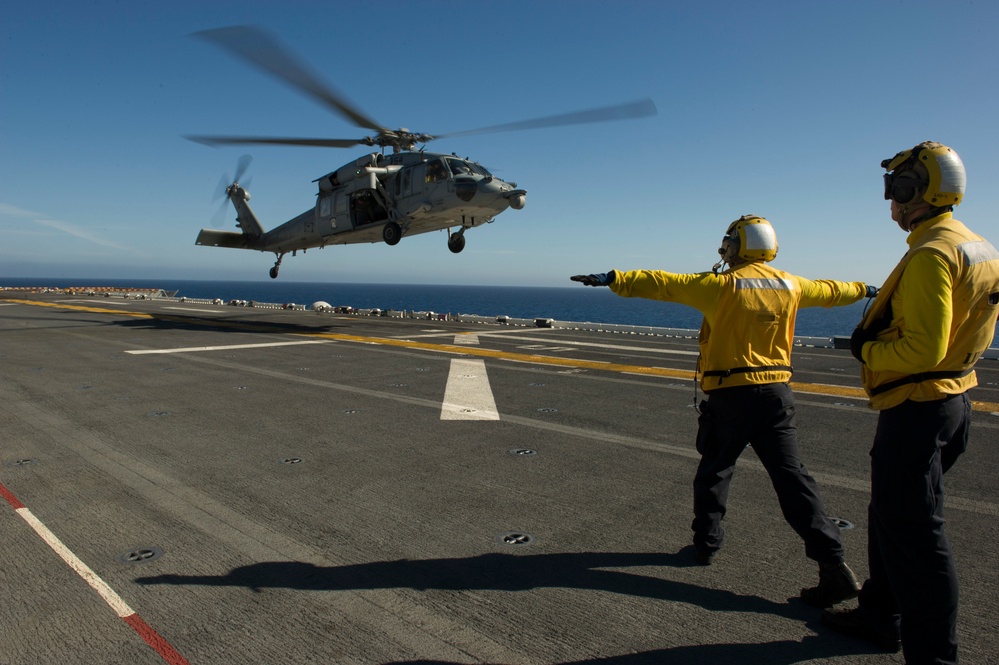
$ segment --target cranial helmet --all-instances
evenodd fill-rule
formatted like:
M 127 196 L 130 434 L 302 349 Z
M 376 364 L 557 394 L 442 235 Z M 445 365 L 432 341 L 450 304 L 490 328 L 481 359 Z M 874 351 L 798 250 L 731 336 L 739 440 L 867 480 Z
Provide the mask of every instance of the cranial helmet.
M 882 161 L 881 166 L 889 172 L 884 175 L 885 199 L 901 204 L 917 203 L 919 198 L 934 207 L 956 206 L 962 201 L 966 185 L 966 175 L 963 163 L 955 151 L 939 143 L 927 141 L 905 151 L 897 153 L 893 158 Z
M 729 225 L 722 242 L 722 246 L 719 251 L 723 261 L 731 265 L 731 259 L 737 256 L 746 261 L 762 260 L 767 262 L 771 261 L 777 256 L 778 246 L 775 232 L 770 222 L 764 218 L 754 215 L 744 215 Z

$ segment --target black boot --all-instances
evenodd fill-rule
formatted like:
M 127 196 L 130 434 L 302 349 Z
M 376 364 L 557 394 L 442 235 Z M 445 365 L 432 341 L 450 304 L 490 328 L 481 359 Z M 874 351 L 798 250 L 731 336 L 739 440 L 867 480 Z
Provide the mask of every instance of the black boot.
M 828 609 L 823 612 L 822 617 L 823 624 L 841 633 L 864 640 L 886 652 L 900 652 L 901 646 L 899 629 L 896 622 L 875 617 L 860 607 L 849 609 Z
M 848 599 L 854 598 L 858 595 L 860 587 L 854 573 L 843 561 L 839 563 L 820 564 L 820 577 L 818 586 L 810 588 L 803 588 L 801 594 L 802 600 L 810 605 L 821 608 L 826 608 Z

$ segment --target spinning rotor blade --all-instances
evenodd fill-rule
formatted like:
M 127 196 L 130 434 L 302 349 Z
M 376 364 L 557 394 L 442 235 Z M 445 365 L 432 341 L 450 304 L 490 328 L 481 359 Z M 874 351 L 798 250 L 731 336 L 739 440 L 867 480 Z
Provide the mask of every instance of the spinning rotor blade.
M 228 199 L 225 199 L 211 219 L 211 226 L 216 229 L 221 229 L 225 220 Z
M 254 26 L 234 26 L 193 33 L 193 36 L 206 40 L 228 51 L 309 96 L 360 126 L 380 133 L 388 131 L 345 99 L 342 94 L 334 91 L 330 85 L 323 82 L 293 56 L 284 49 L 274 37 Z
M 192 33 L 192 35 L 214 44 L 310 97 L 359 126 L 377 132 L 376 136 L 353 139 L 233 136 L 186 136 L 190 140 L 212 146 L 241 144 L 302 146 L 336 148 L 348 148 L 358 145 L 392 147 L 396 150 L 413 150 L 417 143 L 425 143 L 436 138 L 454 137 L 627 119 L 656 115 L 657 109 L 649 98 L 626 104 L 616 105 L 463 131 L 437 135 L 410 132 L 406 129 L 391 130 L 382 126 L 364 113 L 317 76 L 280 44 L 276 38 L 256 26 L 233 26 Z
M 592 123 L 628 119 L 656 115 L 658 111 L 651 99 L 647 98 L 635 102 L 545 117 L 532 120 L 528 120 L 445 134 L 434 134 L 433 139 L 448 138 L 479 134 L 523 130 L 568 125 Z
M 223 173 L 216 187 L 211 200 L 214 204 L 227 195 L 226 189 L 231 182 L 227 173 Z
M 233 180 L 238 184 L 239 181 L 246 172 L 252 160 L 252 156 L 248 154 L 244 154 L 238 159 L 236 173 Z
M 244 154 L 238 159 L 235 175 L 231 180 L 228 172 L 222 175 L 213 195 L 212 200 L 213 203 L 223 199 L 222 203 L 218 210 L 212 217 L 212 226 L 216 228 L 221 228 L 230 198 L 229 187 L 239 183 L 252 161 L 252 156 L 248 154 Z M 243 187 L 247 188 L 252 180 L 252 177 L 244 183 Z
M 249 136 L 239 137 L 213 136 L 185 136 L 189 140 L 211 146 L 226 145 L 290 145 L 320 147 L 347 148 L 360 144 L 370 144 L 364 139 L 325 139 L 270 137 L 253 137 Z

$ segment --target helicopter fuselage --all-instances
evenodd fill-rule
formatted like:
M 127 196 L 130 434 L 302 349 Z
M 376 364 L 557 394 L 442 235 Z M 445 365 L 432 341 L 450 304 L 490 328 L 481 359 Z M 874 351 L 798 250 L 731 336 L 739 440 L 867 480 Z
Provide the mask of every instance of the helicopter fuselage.
M 526 201 L 526 191 L 495 177 L 479 164 L 453 155 L 405 151 L 393 154 L 371 153 L 317 179 L 318 189 L 316 206 L 269 231 L 265 231 L 249 205 L 249 193 L 235 182 L 225 191 L 237 211 L 237 225 L 243 232 L 231 232 L 202 229 L 195 244 L 273 252 L 279 257 L 271 276 L 276 276 L 282 255 L 325 245 L 383 242 L 393 245 L 405 236 L 447 229 L 449 249 L 457 254 L 464 246 L 464 231 L 489 222 L 508 208 L 522 209 Z
M 444 134 L 430 134 L 401 128 L 393 130 L 373 118 L 330 86 L 271 35 L 257 27 L 243 25 L 201 31 L 194 34 L 295 89 L 355 125 L 373 133 L 360 138 L 266 136 L 187 136 L 190 140 L 212 146 L 235 145 L 306 146 L 328 148 L 349 148 L 360 145 L 380 147 L 382 152 L 368 154 L 316 180 L 319 189 L 315 208 L 266 233 L 247 203 L 249 195 L 237 182 L 248 164 L 248 155 L 239 161 L 235 181 L 227 187 L 221 186 L 235 207 L 241 233 L 202 230 L 196 242 L 200 245 L 229 247 L 274 252 L 278 258 L 270 277 L 276 277 L 284 254 L 326 245 L 382 241 L 393 246 L 404 236 L 447 229 L 449 250 L 457 254 L 465 246 L 465 230 L 489 222 L 508 208 L 523 209 L 527 192 L 495 177 L 477 163 L 451 155 L 424 152 L 415 146 L 444 138 L 600 122 L 656 115 L 656 108 L 651 99 Z

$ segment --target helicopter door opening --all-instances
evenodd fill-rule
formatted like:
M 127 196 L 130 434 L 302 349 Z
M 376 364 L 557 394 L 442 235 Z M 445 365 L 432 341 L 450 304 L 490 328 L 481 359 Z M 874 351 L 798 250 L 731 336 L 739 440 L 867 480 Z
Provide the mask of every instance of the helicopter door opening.
M 384 206 L 373 196 L 371 190 L 362 190 L 351 195 L 350 204 L 350 212 L 354 228 L 376 222 L 383 222 L 388 220 L 388 213 Z

